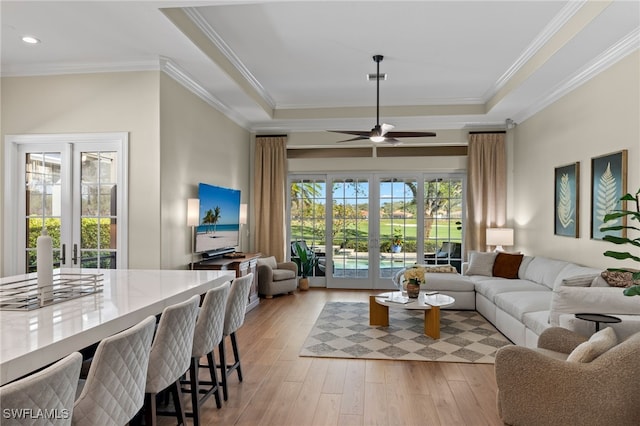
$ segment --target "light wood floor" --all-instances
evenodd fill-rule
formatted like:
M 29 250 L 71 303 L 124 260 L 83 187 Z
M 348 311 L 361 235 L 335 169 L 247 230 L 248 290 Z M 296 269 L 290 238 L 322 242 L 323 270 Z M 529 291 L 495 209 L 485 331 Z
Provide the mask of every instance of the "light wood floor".
M 202 406 L 203 425 L 271 425 L 276 426 L 333 425 L 502 425 L 496 411 L 496 386 L 493 365 L 411 361 L 355 360 L 299 357 L 298 352 L 326 302 L 335 300 L 368 302 L 369 291 L 353 291 L 313 289 L 308 291 L 261 300 L 257 308 L 247 313 L 244 326 L 237 332 L 244 379 L 240 384 L 235 373 L 230 377 L 229 398 L 218 411 L 212 397 Z M 160 419 L 160 424 L 175 424 L 175 418 Z

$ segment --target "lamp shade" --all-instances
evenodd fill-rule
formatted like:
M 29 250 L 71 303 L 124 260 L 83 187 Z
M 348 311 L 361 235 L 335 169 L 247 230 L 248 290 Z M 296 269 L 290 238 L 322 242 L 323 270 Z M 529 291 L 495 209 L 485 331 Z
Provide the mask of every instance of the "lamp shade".
M 241 203 L 240 208 L 239 224 L 243 225 L 247 224 L 248 212 L 248 205 L 246 204 L 242 204 Z
M 512 246 L 514 243 L 514 230 L 510 228 L 486 228 L 486 244 L 493 246 Z
M 195 198 L 191 198 L 193 199 L 188 199 L 187 210 L 187 226 L 199 226 L 199 203 L 200 205 L 199 199 Z

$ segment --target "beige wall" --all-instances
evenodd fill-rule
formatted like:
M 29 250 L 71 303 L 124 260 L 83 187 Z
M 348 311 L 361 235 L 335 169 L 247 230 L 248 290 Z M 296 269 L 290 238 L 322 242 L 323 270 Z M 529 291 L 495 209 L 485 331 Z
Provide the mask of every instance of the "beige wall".
M 111 132 L 129 131 L 129 268 L 143 269 L 168 268 L 186 268 L 190 258 L 190 232 L 186 224 L 186 198 L 197 196 L 197 183 L 201 181 L 241 189 L 244 203 L 249 199 L 249 143 L 250 134 L 159 71 L 31 77 L 2 78 L 2 109 L 1 118 L 2 148 L 0 156 L 4 156 L 4 134 Z M 4 265 L 0 265 L 0 275 L 4 275 Z M 4 181 L 0 181 L 0 187 L 4 189 Z M 3 198 L 3 204 L 12 203 Z M 4 224 L 0 210 L 0 223 Z
M 186 207 L 188 198 L 197 198 L 199 182 L 207 183 L 241 190 L 241 202 L 250 204 L 250 169 L 250 134 L 164 74 L 160 78 L 160 122 L 161 144 L 160 166 L 161 196 L 161 225 L 160 229 L 162 252 L 161 268 L 166 269 L 184 268 L 191 261 L 190 252 L 191 230 L 186 225 Z M 246 233 L 242 248 L 247 249 Z
M 624 149 L 628 149 L 628 191 L 635 193 L 640 186 L 640 55 L 637 51 L 624 59 L 529 119 L 517 126 L 514 132 L 513 170 L 514 174 L 513 203 L 513 221 L 516 228 L 515 236 L 517 248 L 525 253 L 568 260 L 595 267 L 622 267 L 623 263 L 603 256 L 603 252 L 617 247 L 607 242 L 590 240 L 591 158 Z M 554 236 L 554 168 L 580 161 L 580 190 L 579 195 L 580 239 Z M 640 255 L 640 250 L 635 250 L 636 255 Z M 623 251 L 629 251 L 629 247 L 625 247 Z
M 330 158 L 308 159 L 288 159 L 288 172 L 316 172 L 369 171 L 418 171 L 441 172 L 458 172 L 466 170 L 466 156 L 451 156 L 449 157 L 397 157 L 375 158 Z M 335 143 L 350 136 L 327 132 L 299 132 L 289 134 L 287 148 L 308 148 L 315 147 L 332 148 L 370 146 L 365 140 L 361 145 L 357 142 L 341 144 Z M 454 145 L 467 145 L 467 132 L 460 130 L 436 130 L 437 138 L 426 138 L 419 144 L 427 146 L 431 143 Z
M 159 72 L 124 72 L 117 73 L 65 75 L 58 76 L 2 78 L 2 143 L 4 152 L 4 136 L 10 134 L 110 132 L 129 131 L 129 268 L 156 268 L 160 266 L 160 230 L 159 107 Z

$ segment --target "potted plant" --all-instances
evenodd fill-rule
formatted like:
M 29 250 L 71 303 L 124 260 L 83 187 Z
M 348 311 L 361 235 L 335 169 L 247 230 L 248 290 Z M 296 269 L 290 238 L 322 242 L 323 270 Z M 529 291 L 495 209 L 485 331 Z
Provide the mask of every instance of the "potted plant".
M 299 287 L 301 291 L 306 291 L 309 287 L 309 283 L 308 276 L 313 275 L 314 268 L 317 264 L 318 260 L 314 253 L 309 250 L 299 242 L 295 242 L 294 247 L 297 257 L 297 261 L 299 269 L 299 274 L 301 277 L 299 280 Z
M 631 202 L 635 204 L 635 211 L 626 209 L 621 210 L 617 210 L 605 215 L 604 222 L 612 221 L 626 217 L 628 221 L 627 224 L 608 226 L 601 227 L 601 231 L 618 231 L 625 230 L 640 231 L 640 188 L 634 196 L 629 193 L 619 199 L 623 202 Z M 635 239 L 610 235 L 606 235 L 602 239 L 618 245 L 628 244 L 640 248 L 640 237 Z M 608 250 L 603 255 L 616 259 L 621 260 L 631 259 L 640 263 L 640 257 L 627 252 Z M 609 268 L 609 271 L 630 272 L 634 282 L 640 281 L 640 271 L 634 270 L 627 268 Z M 629 287 L 624 290 L 624 294 L 628 296 L 640 295 L 640 285 L 635 284 Z M 639 225 L 633 225 L 629 223 L 635 220 Z
M 395 253 L 400 253 L 402 249 L 403 241 L 402 237 L 403 237 L 400 229 L 394 229 L 394 235 L 392 241 L 392 252 Z

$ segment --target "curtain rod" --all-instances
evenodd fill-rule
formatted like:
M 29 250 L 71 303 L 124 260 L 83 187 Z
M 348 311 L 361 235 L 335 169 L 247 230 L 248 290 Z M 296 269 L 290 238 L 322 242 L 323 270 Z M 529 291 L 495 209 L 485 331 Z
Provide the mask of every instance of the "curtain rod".
M 506 131 L 470 131 L 469 134 L 506 134 Z
M 267 135 L 258 135 L 254 136 L 257 138 L 266 137 L 286 137 L 289 135 L 285 134 L 276 134 L 272 135 L 271 134 Z

